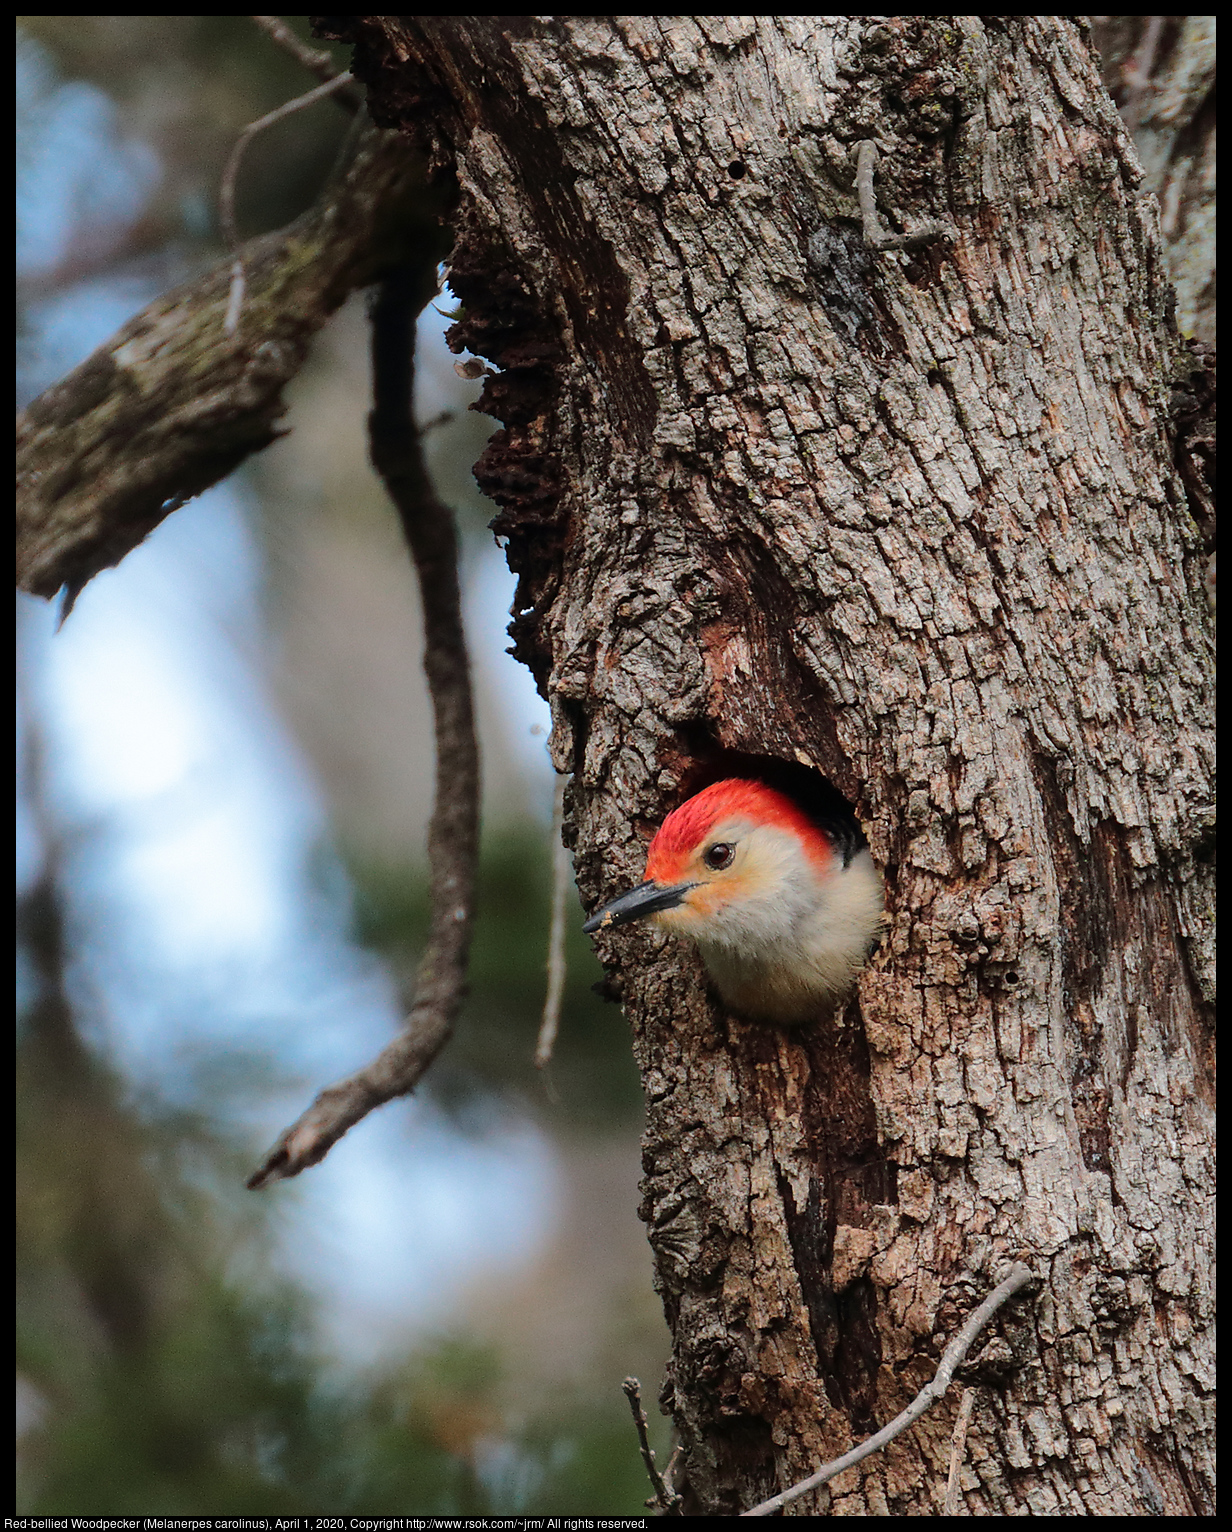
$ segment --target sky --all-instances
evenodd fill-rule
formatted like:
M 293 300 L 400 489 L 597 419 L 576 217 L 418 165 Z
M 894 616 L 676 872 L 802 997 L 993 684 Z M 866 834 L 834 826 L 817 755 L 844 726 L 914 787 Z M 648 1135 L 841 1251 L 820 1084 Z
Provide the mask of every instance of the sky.
M 249 1073 L 251 1082 L 225 1098 L 238 1126 L 270 1142 L 320 1088 L 366 1062 L 390 1037 L 399 1020 L 392 983 L 375 958 L 349 942 L 350 890 L 330 843 L 323 795 L 276 707 L 264 662 L 260 559 L 241 473 L 176 512 L 118 566 L 93 580 L 59 630 L 53 605 L 18 594 L 19 774 L 25 728 L 34 723 L 46 762 L 46 816 L 61 840 L 79 960 L 70 978 L 95 1035 L 136 1095 L 188 1105 L 211 1077 Z M 466 1279 L 529 1262 L 554 1227 L 560 1180 L 549 1138 L 499 1101 L 482 1102 L 464 1129 L 421 1096 L 385 1108 L 354 1129 L 319 1167 L 278 1190 L 277 1260 L 317 1298 L 323 1338 L 346 1363 L 374 1359 L 390 1341 L 443 1321 Z M 84 224 L 95 229 L 136 219 L 160 172 L 152 147 L 124 137 L 109 99 L 89 84 L 60 82 L 46 57 L 28 42 L 18 48 L 18 273 L 29 281 L 54 268 Z M 85 282 L 31 305 L 19 347 L 18 386 L 23 403 L 82 359 L 155 293 L 128 278 Z M 539 799 L 550 773 L 541 739 L 548 715 L 526 671 L 502 651 L 512 580 L 495 550 L 474 568 L 466 601 L 475 665 L 486 668 L 507 710 L 507 733 Z M 433 381 L 453 374 L 440 316 L 428 309 L 421 324 L 423 419 L 443 407 Z M 43 846 L 19 781 L 17 886 L 37 876 Z

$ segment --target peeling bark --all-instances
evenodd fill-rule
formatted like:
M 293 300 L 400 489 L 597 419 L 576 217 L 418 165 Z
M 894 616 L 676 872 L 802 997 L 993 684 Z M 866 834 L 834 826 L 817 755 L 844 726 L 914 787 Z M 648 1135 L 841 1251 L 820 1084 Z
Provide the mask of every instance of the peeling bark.
M 1176 354 L 1155 207 L 1083 29 L 1061 18 L 328 18 L 328 35 L 353 41 L 375 120 L 422 136 L 459 200 L 451 279 L 465 309 L 452 338 L 498 365 L 481 405 L 504 422 L 477 468 L 520 581 L 512 634 L 554 709 L 553 759 L 572 779 L 568 815 L 581 891 L 591 905 L 639 875 L 647 837 L 701 769 L 734 752 L 812 765 L 856 807 L 887 876 L 892 930 L 842 1023 L 784 1032 L 721 1013 L 692 954 L 642 929 L 602 936 L 599 946 L 630 1020 L 648 1101 L 643 1206 L 675 1349 L 663 1397 L 680 1430 L 693 1509 L 730 1513 L 799 1480 L 899 1411 L 926 1380 L 945 1341 L 1015 1257 L 1042 1279 L 1040 1295 L 1005 1312 L 964 1374 L 979 1387 L 960 1486 L 972 1514 L 1201 1513 L 1212 1507 L 1212 624 L 1202 593 L 1202 542 L 1170 457 L 1167 411 Z M 931 1515 L 943 1500 L 955 1397 L 886 1450 L 791 1509 Z M 850 146 L 876 136 L 880 215 L 899 230 L 944 217 L 958 234 L 916 253 L 872 253 L 860 240 Z

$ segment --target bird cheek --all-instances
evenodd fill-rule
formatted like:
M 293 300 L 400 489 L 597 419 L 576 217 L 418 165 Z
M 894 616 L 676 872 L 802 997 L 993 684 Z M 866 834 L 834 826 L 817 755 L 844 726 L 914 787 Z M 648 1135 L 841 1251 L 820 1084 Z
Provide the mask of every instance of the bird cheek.
M 695 914 L 691 909 L 687 900 L 672 908 L 657 912 L 651 917 L 652 923 L 661 929 L 677 936 L 692 936 L 698 922 Z
M 687 917 L 676 929 L 683 934 L 694 935 L 712 930 L 717 919 L 721 916 L 728 901 L 726 890 L 711 884 L 704 883 L 692 889 L 680 907 L 682 913 L 687 911 Z

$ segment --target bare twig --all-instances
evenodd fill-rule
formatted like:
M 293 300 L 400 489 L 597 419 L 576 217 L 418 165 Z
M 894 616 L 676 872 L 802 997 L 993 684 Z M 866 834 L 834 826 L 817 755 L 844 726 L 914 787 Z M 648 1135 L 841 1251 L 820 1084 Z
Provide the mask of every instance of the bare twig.
M 325 83 L 337 79 L 341 73 L 328 51 L 311 48 L 278 16 L 250 16 L 251 20 L 278 46 L 296 60 L 301 66 Z M 358 92 L 344 92 L 338 102 L 351 112 L 357 111 L 362 103 Z
M 565 778 L 562 774 L 557 780 L 555 789 L 552 828 L 552 897 L 547 962 L 547 987 L 534 1060 L 537 1069 L 543 1070 L 551 1060 L 557 1034 L 566 974 L 565 943 L 567 898 L 570 875 L 570 859 L 562 840 Z
M 945 1351 L 932 1379 L 894 1420 L 862 1444 L 820 1469 L 807 1479 L 772 1497 L 742 1514 L 746 1516 L 768 1516 L 831 1480 L 839 1474 L 880 1450 L 912 1424 L 945 1393 L 957 1368 L 984 1327 L 1002 1305 L 1032 1280 L 1032 1274 L 1025 1264 L 1016 1264 L 1008 1275 L 972 1314 Z
M 382 1103 L 411 1091 L 450 1036 L 464 993 L 473 913 L 478 837 L 479 777 L 468 660 L 462 626 L 457 563 L 457 536 L 451 511 L 437 499 L 427 475 L 413 418 L 413 351 L 415 318 L 434 290 L 435 260 L 405 271 L 381 283 L 370 311 L 375 403 L 369 417 L 370 453 L 397 509 L 417 571 L 424 615 L 425 667 L 434 712 L 436 743 L 436 799 L 428 837 L 432 918 L 428 942 L 417 972 L 414 1004 L 398 1038 L 362 1071 L 321 1093 L 309 1109 L 282 1136 L 248 1183 L 253 1189 L 293 1175 L 318 1162 L 349 1128 Z
M 419 428 L 420 440 L 425 440 L 433 432 L 452 421 L 455 417 L 455 412 L 450 409 L 444 409 L 424 423 Z
M 233 256 L 230 289 L 223 327 L 225 335 L 232 336 L 236 333 L 245 295 L 246 277 L 243 254 L 239 244 L 234 214 L 235 186 L 238 173 L 247 146 L 258 133 L 288 116 L 339 92 L 352 81 L 348 73 L 338 75 L 304 94 L 286 103 L 246 126 L 239 135 L 224 168 L 219 189 L 220 224 L 226 245 Z
M 654 1498 L 647 1502 L 647 1506 L 656 1506 L 669 1515 L 681 1514 L 682 1497 L 671 1489 L 658 1469 L 655 1454 L 649 1443 L 648 1434 L 648 1421 L 641 1404 L 640 1383 L 637 1378 L 627 1377 L 621 1386 L 628 1400 L 638 1436 L 641 1453 L 649 1477 L 655 1492 Z
M 956 230 L 945 220 L 929 220 L 911 231 L 900 234 L 889 231 L 882 225 L 877 209 L 873 178 L 878 159 L 876 147 L 872 141 L 864 140 L 855 145 L 857 165 L 856 183 L 863 226 L 864 241 L 870 248 L 880 251 L 916 249 L 943 237 L 955 237 Z
M 960 1472 L 964 1456 L 966 1439 L 975 1396 L 974 1388 L 966 1388 L 963 1393 L 951 1440 L 951 1450 L 944 1506 L 944 1515 L 956 1516 L 960 1499 Z

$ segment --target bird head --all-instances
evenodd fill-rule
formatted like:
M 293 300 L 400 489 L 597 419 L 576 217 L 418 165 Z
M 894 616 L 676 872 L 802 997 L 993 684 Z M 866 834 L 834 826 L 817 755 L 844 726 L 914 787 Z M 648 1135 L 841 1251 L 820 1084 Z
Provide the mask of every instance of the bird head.
M 843 853 L 831 836 L 782 793 L 757 781 L 730 778 L 707 787 L 668 815 L 650 845 L 643 883 L 608 902 L 583 927 L 588 934 L 633 920 L 650 919 L 661 928 L 709 947 L 726 946 L 748 951 L 781 941 L 816 901 L 818 890 L 843 869 Z

